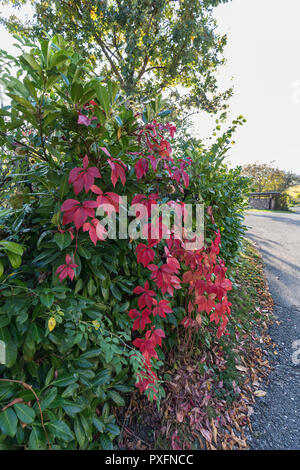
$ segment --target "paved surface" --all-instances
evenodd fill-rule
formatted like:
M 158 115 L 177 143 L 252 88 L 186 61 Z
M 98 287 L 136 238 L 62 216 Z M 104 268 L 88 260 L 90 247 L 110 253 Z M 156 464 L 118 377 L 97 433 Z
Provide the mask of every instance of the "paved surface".
M 269 284 L 271 293 L 275 302 L 275 316 L 282 322 L 279 326 L 275 323 L 270 329 L 270 336 L 277 345 L 278 355 L 273 357 L 271 363 L 274 367 L 274 371 L 270 375 L 270 384 L 264 388 L 267 392 L 266 397 L 257 398 L 252 421 L 253 433 L 249 440 L 250 448 L 255 449 L 266 449 L 270 450 L 287 449 L 300 450 L 300 206 L 293 213 L 255 212 L 248 212 L 245 222 L 248 228 L 247 237 L 256 243 L 258 248 L 262 255 L 265 266 L 265 271 Z M 297 349 L 294 342 L 298 340 Z

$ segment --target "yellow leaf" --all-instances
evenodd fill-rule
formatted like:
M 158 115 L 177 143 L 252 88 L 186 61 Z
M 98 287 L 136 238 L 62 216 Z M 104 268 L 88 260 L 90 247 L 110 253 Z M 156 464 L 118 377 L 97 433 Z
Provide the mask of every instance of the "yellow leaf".
M 93 9 L 90 11 L 90 16 L 93 21 L 96 21 L 97 17 L 96 11 Z
M 54 317 L 51 317 L 48 321 L 48 327 L 50 332 L 53 331 L 56 325 L 56 321 Z
M 92 323 L 95 329 L 98 330 L 100 328 L 100 324 L 99 321 L 95 320 L 93 321 L 92 322 Z
M 58 212 L 54 214 L 51 220 L 52 223 L 56 225 L 58 225 L 60 220 L 60 216 L 61 214 L 62 213 Z
M 265 391 L 261 390 L 256 390 L 254 393 L 254 395 L 258 397 L 262 397 L 266 396 L 267 393 Z

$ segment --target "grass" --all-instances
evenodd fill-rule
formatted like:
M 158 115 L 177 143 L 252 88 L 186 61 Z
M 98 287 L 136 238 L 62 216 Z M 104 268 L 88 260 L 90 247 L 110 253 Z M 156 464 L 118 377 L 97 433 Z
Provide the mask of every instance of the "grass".
M 291 209 L 285 210 L 270 210 L 258 209 L 250 208 L 246 211 L 249 212 L 256 212 L 273 213 L 294 213 L 296 212 Z

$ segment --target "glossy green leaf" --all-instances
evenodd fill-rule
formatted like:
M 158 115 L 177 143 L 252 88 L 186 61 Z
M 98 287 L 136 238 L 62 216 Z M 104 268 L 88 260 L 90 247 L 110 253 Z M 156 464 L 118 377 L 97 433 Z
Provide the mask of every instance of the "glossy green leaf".
M 21 403 L 18 403 L 14 405 L 14 409 L 20 421 L 24 423 L 29 424 L 33 422 L 35 418 L 35 411 L 31 408 L 25 404 Z
M 4 411 L 0 412 L 0 428 L 2 433 L 11 437 L 14 437 L 17 431 L 17 427 L 18 421 L 17 416 L 11 406 Z

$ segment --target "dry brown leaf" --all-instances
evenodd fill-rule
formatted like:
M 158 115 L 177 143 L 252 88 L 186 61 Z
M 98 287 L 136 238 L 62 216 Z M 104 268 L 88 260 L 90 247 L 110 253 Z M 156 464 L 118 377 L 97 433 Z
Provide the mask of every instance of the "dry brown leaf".
M 217 440 L 218 432 L 213 419 L 211 421 L 212 432 L 213 434 L 213 439 L 216 445 L 217 445 Z
M 176 414 L 177 421 L 180 423 L 182 423 L 184 418 L 184 415 L 182 411 L 178 411 Z

